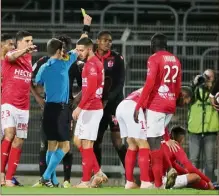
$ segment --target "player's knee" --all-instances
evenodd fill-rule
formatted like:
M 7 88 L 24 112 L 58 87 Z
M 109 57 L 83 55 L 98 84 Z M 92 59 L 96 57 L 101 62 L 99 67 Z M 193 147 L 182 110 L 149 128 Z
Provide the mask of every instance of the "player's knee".
M 21 149 L 23 145 L 24 141 L 24 139 L 23 138 L 19 138 L 15 136 L 15 137 L 12 143 L 12 147 L 15 148 L 20 148 Z
M 147 141 L 148 140 L 139 139 L 135 139 L 136 142 L 139 148 L 145 148 L 150 149 L 150 147 Z
M 81 140 L 76 136 L 74 136 L 73 141 L 74 145 L 78 148 L 82 147 L 81 146 Z
M 196 183 L 200 181 L 201 179 L 201 178 L 198 174 L 192 173 L 191 173 L 187 175 L 187 178 L 188 184 Z
M 133 150 L 137 150 L 138 149 L 137 142 L 136 144 L 135 139 L 131 138 L 127 138 L 126 140 L 128 144 L 128 149 Z
M 59 148 L 63 149 L 62 150 L 65 154 L 69 152 L 70 150 L 70 142 L 68 141 L 64 142 L 60 142 L 59 147 Z
M 92 148 L 93 146 L 93 141 L 87 140 L 82 140 L 82 145 L 83 149 Z
M 16 128 L 8 128 L 4 130 L 4 138 L 9 141 L 12 141 L 14 139 L 16 130 L 14 129 Z

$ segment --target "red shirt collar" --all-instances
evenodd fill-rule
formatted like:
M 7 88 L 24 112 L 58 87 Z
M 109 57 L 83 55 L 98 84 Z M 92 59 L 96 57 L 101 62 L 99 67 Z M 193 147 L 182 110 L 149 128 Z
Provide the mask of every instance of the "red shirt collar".
M 100 60 L 104 60 L 110 56 L 111 54 L 111 50 L 109 50 L 106 54 L 102 56 L 100 55 L 99 54 L 97 50 L 95 53 L 95 54 Z

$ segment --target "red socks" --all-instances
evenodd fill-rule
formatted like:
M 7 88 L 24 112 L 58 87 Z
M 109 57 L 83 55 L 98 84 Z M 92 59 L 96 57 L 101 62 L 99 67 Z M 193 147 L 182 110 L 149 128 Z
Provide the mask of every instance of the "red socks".
M 134 180 L 133 172 L 134 170 L 136 160 L 137 152 L 138 151 L 135 151 L 128 149 L 125 157 L 125 166 L 126 180 L 129 180 L 127 181 L 133 182 Z
M 5 168 L 8 161 L 8 159 L 11 147 L 12 142 L 5 139 L 1 142 L 1 172 L 4 173 L 5 173 Z
M 163 151 L 161 147 L 159 150 L 155 150 L 151 151 L 151 157 L 152 171 L 154 176 L 155 184 L 156 187 L 160 187 L 162 184 L 163 168 Z
M 99 173 L 100 167 L 96 158 L 96 156 L 93 152 L 93 171 L 95 175 L 98 171 Z
M 150 182 L 149 171 L 149 164 L 150 164 L 149 160 L 150 162 L 149 157 L 149 149 L 144 148 L 140 148 L 142 149 L 139 149 L 138 159 L 138 163 L 140 170 L 140 179 L 141 181 Z
M 82 173 L 83 171 L 82 181 L 86 182 L 89 181 L 90 181 L 93 167 L 94 164 L 93 159 L 94 155 L 95 157 L 93 150 L 93 148 L 89 148 L 87 149 L 83 149 L 81 153 L 82 155 Z
M 209 188 L 209 186 L 207 182 L 201 179 L 200 182 L 197 183 L 192 185 L 193 188 L 204 190 L 208 190 Z
M 19 148 L 15 148 L 11 147 L 8 163 L 8 169 L 6 175 L 6 180 L 11 180 L 15 173 L 18 165 L 19 164 L 22 150 Z

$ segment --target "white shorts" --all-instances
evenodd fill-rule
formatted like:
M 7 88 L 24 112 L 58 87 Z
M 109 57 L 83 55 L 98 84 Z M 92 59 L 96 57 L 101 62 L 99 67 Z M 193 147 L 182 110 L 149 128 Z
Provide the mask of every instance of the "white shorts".
M 103 115 L 103 110 L 101 109 L 99 110 L 82 110 L 79 116 L 77 121 L 74 135 L 77 136 L 78 136 L 79 139 L 83 139 L 92 141 L 96 141 L 97 136 L 99 127 L 99 124 Z
M 130 137 L 128 138 L 142 139 L 146 140 L 147 139 L 146 124 L 144 114 L 142 109 L 139 110 L 139 114 L 138 119 L 139 119 L 139 123 L 136 123 L 134 120 L 134 116 L 133 118 L 135 108 L 136 106 L 136 102 L 131 100 L 123 100 L 118 106 L 116 110 L 116 117 L 120 128 L 120 132 L 121 138 Z
M 147 136 L 148 138 L 153 137 L 151 138 L 156 137 L 163 136 L 165 132 L 165 128 L 168 124 L 170 121 L 173 115 L 174 114 L 169 114 L 163 113 L 152 111 L 147 109 L 146 112 L 146 122 Z
M 182 188 L 187 186 L 188 184 L 187 175 L 189 174 L 186 174 L 182 175 L 178 175 L 176 179 L 175 184 L 173 187 L 174 188 L 178 189 L 176 188 Z M 164 177 L 163 180 L 163 184 L 165 184 L 167 180 L 167 177 Z
M 16 136 L 19 138 L 27 138 L 28 125 L 29 117 L 29 110 L 22 110 L 17 108 L 12 105 L 8 104 L 4 104 L 2 105 L 1 106 L 1 124 L 3 133 L 4 135 L 4 129 L 11 127 L 15 127 L 16 129 Z

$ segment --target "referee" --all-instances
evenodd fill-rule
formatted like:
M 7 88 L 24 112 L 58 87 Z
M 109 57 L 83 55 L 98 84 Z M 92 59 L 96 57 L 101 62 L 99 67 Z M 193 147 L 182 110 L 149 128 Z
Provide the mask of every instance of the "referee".
M 51 177 L 55 175 L 55 170 L 57 166 L 61 161 L 66 153 L 70 150 L 70 131 L 69 133 L 70 126 L 69 105 L 68 106 L 69 94 L 69 79 L 68 72 L 73 62 L 75 62 L 77 58 L 77 54 L 75 50 L 68 53 L 67 61 L 62 59 L 63 55 L 63 42 L 54 38 L 49 40 L 47 44 L 47 51 L 50 57 L 50 58 L 39 70 L 36 76 L 35 82 L 39 85 L 44 86 L 46 97 L 46 101 L 43 114 L 43 125 L 45 134 L 48 141 L 48 148 L 46 156 L 47 168 L 42 177 L 40 183 L 49 187 L 53 187 L 53 184 L 55 185 L 58 184 L 58 180 L 53 178 L 53 183 L 51 181 Z
M 54 178 L 56 175 L 55 169 L 61 161 L 65 155 L 70 149 L 70 131 L 69 133 L 70 125 L 70 120 L 68 100 L 69 100 L 69 77 L 68 73 L 71 66 L 77 59 L 78 54 L 76 50 L 70 51 L 64 60 L 63 57 L 63 42 L 57 39 L 53 38 L 47 42 L 47 52 L 50 58 L 39 70 L 36 76 L 35 82 L 40 85 L 44 86 L 46 97 L 46 101 L 43 114 L 43 126 L 46 137 L 48 141 L 48 147 L 46 157 L 47 168 L 42 177 L 39 181 L 39 184 L 44 185 L 48 187 L 53 187 L 58 184 L 58 180 Z M 90 25 L 92 19 L 89 15 L 85 15 L 84 20 L 84 25 Z M 80 37 L 88 37 L 85 33 Z M 51 179 L 53 175 L 53 183 L 52 183 Z
M 73 109 L 74 109 L 72 104 L 73 100 L 73 94 L 72 96 L 73 90 L 73 84 L 75 79 L 76 79 L 78 87 L 81 88 L 82 84 L 81 72 L 79 71 L 79 67 L 77 66 L 77 62 L 75 62 L 71 67 L 69 71 L 69 100 L 70 114 L 68 115 L 72 116 Z M 40 145 L 39 162 L 40 176 L 42 176 L 45 171 L 47 166 L 46 163 L 46 153 L 48 146 L 47 138 L 46 138 L 42 124 L 42 119 L 41 122 L 41 138 Z M 71 186 L 70 181 L 72 162 L 72 157 L 73 159 L 72 152 L 72 148 L 70 148 L 70 151 L 64 156 L 63 161 L 64 177 L 63 188 L 68 188 Z M 56 38 L 63 42 L 64 46 L 64 55 L 69 51 L 72 49 L 72 43 L 71 38 L 66 35 L 60 35 L 56 37 Z M 48 56 L 42 56 L 33 66 L 33 79 L 35 78 L 41 66 L 48 61 L 50 57 Z M 43 98 L 42 98 L 35 99 L 42 108 L 44 106 L 44 102 Z M 72 133 L 73 131 L 71 126 L 70 130 L 70 138 L 71 138 L 73 134 Z M 39 182 L 32 186 L 35 187 L 39 186 Z

